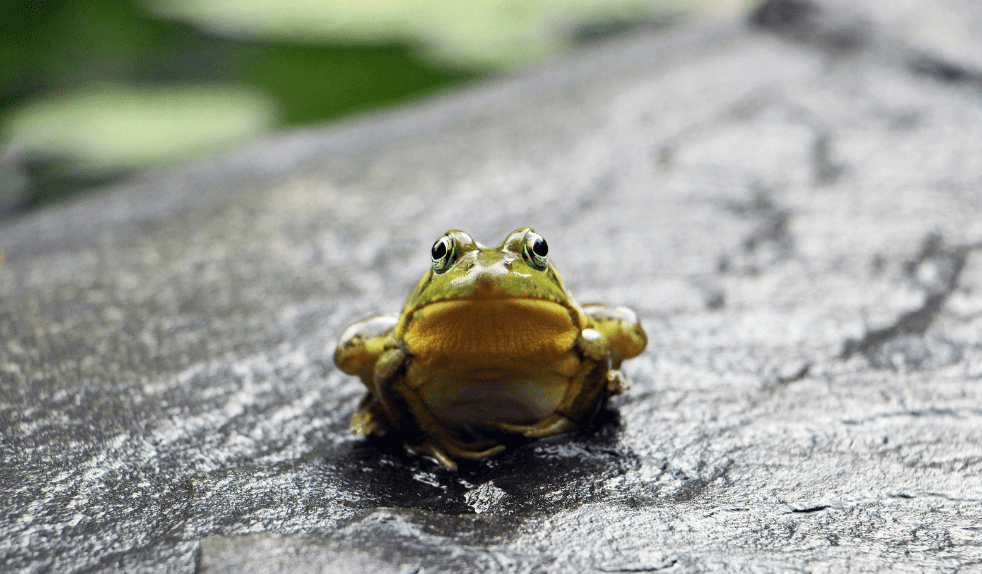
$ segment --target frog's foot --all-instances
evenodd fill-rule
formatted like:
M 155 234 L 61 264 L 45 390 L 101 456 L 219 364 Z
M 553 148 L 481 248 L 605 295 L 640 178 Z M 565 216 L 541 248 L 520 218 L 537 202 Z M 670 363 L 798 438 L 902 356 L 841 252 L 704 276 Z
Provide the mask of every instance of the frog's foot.
M 607 381 L 606 388 L 609 396 L 612 396 L 620 394 L 628 390 L 630 390 L 631 386 L 629 379 L 620 372 L 622 371 L 615 369 L 610 369 L 607 374 Z
M 352 433 L 357 436 L 366 436 L 371 435 L 384 436 L 390 430 L 391 426 L 380 402 L 375 399 L 369 392 L 360 402 L 355 412 L 352 417 L 349 428 Z
M 457 465 L 453 458 L 461 459 L 478 460 L 492 456 L 504 450 L 505 446 L 500 444 L 493 440 L 483 440 L 471 442 L 466 442 L 442 432 L 440 437 L 429 437 L 422 443 L 418 445 L 408 445 L 411 449 L 418 453 L 432 457 L 450 470 L 457 470 Z
M 508 433 L 522 435 L 528 438 L 540 438 L 560 434 L 578 429 L 578 426 L 568 418 L 557 413 L 554 413 L 545 417 L 532 425 L 515 425 L 501 422 L 491 421 L 484 423 L 489 426 Z

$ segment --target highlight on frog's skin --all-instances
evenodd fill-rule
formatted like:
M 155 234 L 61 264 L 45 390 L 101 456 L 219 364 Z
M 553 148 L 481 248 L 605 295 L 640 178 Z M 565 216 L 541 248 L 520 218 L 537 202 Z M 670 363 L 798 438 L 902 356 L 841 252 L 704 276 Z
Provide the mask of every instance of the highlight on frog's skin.
M 566 288 L 550 258 L 548 242 L 531 228 L 516 229 L 498 247 L 487 248 L 462 231 L 450 230 L 431 246 L 431 267 L 409 295 L 400 313 L 373 316 L 349 326 L 340 336 L 334 358 L 342 372 L 360 377 L 368 390 L 352 417 L 351 429 L 357 436 L 394 434 L 416 452 L 432 457 L 448 468 L 456 470 L 458 459 L 483 459 L 505 450 L 499 440 L 509 435 L 540 438 L 586 427 L 609 398 L 629 388 L 620 368 L 622 361 L 639 355 L 648 341 L 636 314 L 628 308 L 603 304 L 580 305 Z

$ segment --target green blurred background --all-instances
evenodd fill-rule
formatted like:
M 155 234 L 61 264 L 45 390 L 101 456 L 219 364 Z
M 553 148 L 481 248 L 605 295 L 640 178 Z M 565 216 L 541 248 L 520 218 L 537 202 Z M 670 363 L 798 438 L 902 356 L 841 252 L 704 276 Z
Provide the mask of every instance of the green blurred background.
M 411 99 L 525 65 L 581 43 L 637 26 L 662 24 L 690 12 L 745 11 L 751 1 L 635 0 L 342 0 L 6 0 L 0 7 L 0 211 L 10 213 L 33 208 L 160 164 L 237 145 L 276 130 L 325 121 Z

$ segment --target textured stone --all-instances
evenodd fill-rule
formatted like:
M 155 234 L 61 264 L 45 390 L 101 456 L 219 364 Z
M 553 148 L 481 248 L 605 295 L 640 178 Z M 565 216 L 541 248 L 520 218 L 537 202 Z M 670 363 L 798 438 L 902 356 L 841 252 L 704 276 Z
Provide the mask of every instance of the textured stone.
M 0 566 L 5 571 L 341 571 L 442 572 L 845 571 L 973 571 L 982 562 L 982 100 L 974 76 L 924 72 L 919 48 L 881 18 L 845 19 L 828 3 L 767 2 L 748 24 L 693 24 L 625 37 L 530 71 L 410 108 L 332 128 L 292 134 L 229 155 L 158 173 L 6 224 L 0 239 L 6 262 L 0 268 Z M 635 386 L 587 431 L 530 443 L 453 473 L 388 441 L 353 439 L 345 427 L 363 388 L 331 364 L 334 339 L 346 323 L 377 310 L 393 310 L 427 267 L 429 245 L 447 229 L 460 228 L 489 243 L 526 224 L 545 235 L 564 278 L 580 299 L 628 304 L 640 312 L 650 337 L 648 352 L 624 365 Z

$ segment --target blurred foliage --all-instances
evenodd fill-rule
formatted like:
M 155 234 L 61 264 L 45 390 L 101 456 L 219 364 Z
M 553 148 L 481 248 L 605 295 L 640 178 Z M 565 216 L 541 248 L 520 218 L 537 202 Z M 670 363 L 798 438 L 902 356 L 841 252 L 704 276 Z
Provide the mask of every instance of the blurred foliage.
M 298 0 L 145 0 L 145 6 L 154 13 L 195 24 L 203 28 L 232 36 L 312 44 L 342 41 L 349 43 L 372 44 L 394 41 L 414 46 L 429 61 L 460 69 L 495 69 L 522 65 L 567 46 L 580 28 L 602 24 L 644 21 L 652 17 L 681 12 L 700 4 L 700 0 L 467 0 L 370 0 L 348 1 Z
M 406 47 L 390 46 L 339 47 L 301 46 L 279 43 L 253 46 L 254 53 L 242 76 L 246 83 L 262 87 L 280 103 L 284 122 L 293 125 L 331 118 L 362 109 L 373 108 L 477 77 L 477 73 L 443 69 L 420 61 Z
M 262 92 L 225 85 L 140 88 L 101 85 L 94 88 L 32 101 L 14 111 L 7 119 L 7 129 L 16 139 L 17 143 L 27 149 L 44 150 L 53 157 L 69 158 L 84 149 L 86 153 L 75 160 L 77 172 L 95 175 L 145 167 L 179 158 L 197 151 L 212 149 L 228 141 L 245 138 L 275 126 L 275 104 Z
M 576 41 L 698 7 L 729 10 L 753 0 L 474 0 L 367 0 L 336 2 L 319 0 L 79 0 L 5 0 L 0 10 L 0 210 L 41 204 L 154 164 L 239 143 L 274 129 L 321 121 L 411 98 L 537 59 Z
M 36 206 L 146 166 L 252 138 L 273 128 L 321 121 L 410 98 L 476 77 L 478 73 L 443 69 L 422 61 L 405 45 L 296 45 L 280 41 L 264 42 L 221 37 L 203 33 L 187 24 L 153 18 L 135 2 L 125 0 L 7 0 L 0 9 L 0 117 L 6 149 L 0 163 L 0 207 Z

